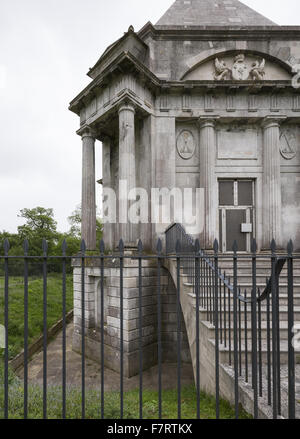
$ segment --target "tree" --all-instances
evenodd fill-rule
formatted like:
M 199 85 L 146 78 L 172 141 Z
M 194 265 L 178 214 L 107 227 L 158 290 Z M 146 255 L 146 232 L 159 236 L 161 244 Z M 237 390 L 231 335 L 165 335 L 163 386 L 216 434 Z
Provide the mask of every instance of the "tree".
M 79 239 L 81 239 L 81 207 L 82 206 L 78 205 L 75 210 L 68 218 L 69 223 L 71 227 L 70 226 L 69 235 L 70 235 Z M 99 243 L 102 238 L 103 234 L 103 225 L 99 216 L 96 219 L 96 235 L 97 243 Z
M 43 239 L 47 240 L 49 254 L 51 254 L 56 244 L 59 237 L 59 234 L 57 230 L 57 223 L 54 218 L 54 214 L 53 209 L 40 207 L 40 206 L 32 209 L 26 208 L 21 210 L 18 216 L 25 219 L 26 223 L 23 225 L 18 227 L 18 233 L 21 240 L 28 239 L 30 246 L 30 254 L 41 254 L 42 244 Z

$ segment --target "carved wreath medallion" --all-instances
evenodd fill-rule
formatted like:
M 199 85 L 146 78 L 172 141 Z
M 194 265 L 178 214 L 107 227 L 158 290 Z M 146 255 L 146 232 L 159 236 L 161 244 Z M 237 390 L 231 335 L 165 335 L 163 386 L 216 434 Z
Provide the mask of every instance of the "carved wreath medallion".
M 195 144 L 193 135 L 190 131 L 186 130 L 183 130 L 179 135 L 177 139 L 177 149 L 179 156 L 185 160 L 189 160 L 190 159 L 194 156 L 195 150 Z

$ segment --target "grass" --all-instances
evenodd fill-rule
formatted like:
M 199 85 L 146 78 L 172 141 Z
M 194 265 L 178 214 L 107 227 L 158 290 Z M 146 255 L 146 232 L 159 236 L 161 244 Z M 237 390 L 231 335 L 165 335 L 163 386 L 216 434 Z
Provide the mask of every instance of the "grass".
M 24 339 L 24 281 L 22 277 L 9 277 L 9 323 L 8 327 L 9 343 L 9 358 L 11 359 L 23 349 Z M 29 285 L 28 292 L 29 300 L 28 305 L 29 309 L 28 318 L 28 324 L 29 328 L 28 335 L 28 340 L 30 344 L 41 335 L 43 331 L 43 279 L 34 277 L 29 279 Z M 61 275 L 49 274 L 47 281 L 47 325 L 48 329 L 62 317 L 62 282 Z M 71 310 L 73 306 L 73 291 L 72 276 L 68 274 L 66 282 L 67 293 L 66 303 L 67 311 Z M 4 297 L 4 278 L 0 276 L 0 312 L 2 313 L 0 322 L 3 323 Z
M 12 358 L 22 350 L 24 337 L 24 283 L 22 277 L 10 277 L 9 292 L 9 357 Z M 43 282 L 41 278 L 30 278 L 29 283 L 29 344 L 40 336 L 43 330 Z M 47 281 L 47 323 L 49 329 L 62 315 L 62 285 L 61 276 L 50 274 Z M 9 369 L 9 419 L 23 419 L 23 405 L 24 393 L 23 382 Z M 32 419 L 43 419 L 43 395 L 42 388 L 37 385 L 29 385 L 28 404 L 28 417 Z M 49 419 L 62 419 L 62 387 L 48 386 L 47 402 Z M 182 388 L 182 419 L 191 419 L 196 418 L 196 392 L 194 386 Z M 67 389 L 67 400 L 66 407 L 68 419 L 81 419 L 81 390 L 77 388 Z M 164 419 L 177 419 L 177 390 L 170 390 L 162 392 L 162 413 Z M 139 419 L 139 390 L 124 392 L 124 419 Z M 143 395 L 143 415 L 145 419 L 158 419 L 158 393 L 154 391 L 144 390 Z M 100 419 L 100 404 L 101 396 L 99 390 L 86 390 L 86 419 Z M 116 392 L 106 392 L 105 397 L 105 419 L 120 419 L 120 394 Z M 201 393 L 201 419 L 215 419 L 216 406 L 214 397 Z M 228 402 L 220 400 L 220 417 L 224 419 L 231 419 L 235 417 L 235 412 Z M 4 399 L 3 384 L 3 351 L 0 350 L 0 418 L 3 417 L 3 403 Z M 67 276 L 67 311 L 73 308 L 73 293 L 72 276 Z M 0 308 L 2 312 L 1 321 L 3 319 L 4 299 L 3 294 L 4 280 L 0 276 Z M 245 419 L 251 417 L 242 409 L 239 416 Z
M 23 419 L 23 383 L 17 379 L 12 379 L 9 389 L 9 418 L 14 419 Z M 29 385 L 29 393 L 28 416 L 31 419 L 42 419 L 43 415 L 43 396 L 41 387 Z M 48 419 L 62 419 L 62 388 L 50 386 L 48 389 L 47 401 L 48 409 Z M 196 391 L 193 385 L 182 389 L 182 419 L 196 419 Z M 67 419 L 81 419 L 81 390 L 73 388 L 67 391 L 66 415 Z M 162 392 L 162 409 L 163 419 L 177 419 L 177 390 L 170 390 Z M 139 390 L 134 390 L 124 393 L 124 419 L 139 419 Z M 146 390 L 143 393 L 143 415 L 144 419 L 158 419 L 158 392 Z M 104 407 L 105 419 L 120 419 L 120 394 L 116 392 L 105 393 L 105 402 Z M 86 419 L 100 419 L 100 392 L 96 390 L 88 390 L 86 393 Z M 201 419 L 215 419 L 216 406 L 214 397 L 201 393 Z M 220 419 L 233 419 L 235 416 L 235 412 L 228 402 L 220 400 Z M 240 419 L 247 419 L 252 418 L 244 410 L 240 410 Z M 3 390 L 0 394 L 0 407 L 3 400 Z M 3 411 L 0 416 L 3 416 Z

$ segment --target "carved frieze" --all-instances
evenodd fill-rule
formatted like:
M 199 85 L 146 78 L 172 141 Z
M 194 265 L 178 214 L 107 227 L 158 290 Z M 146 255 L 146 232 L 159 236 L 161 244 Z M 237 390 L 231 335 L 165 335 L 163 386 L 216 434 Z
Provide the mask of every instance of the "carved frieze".
M 234 58 L 232 67 L 227 66 L 224 60 L 215 59 L 215 74 L 214 79 L 218 81 L 224 80 L 228 80 L 232 79 L 237 81 L 250 80 L 256 81 L 257 80 L 263 80 L 265 75 L 265 59 L 256 60 L 251 66 L 246 62 L 246 58 L 244 54 L 239 54 Z

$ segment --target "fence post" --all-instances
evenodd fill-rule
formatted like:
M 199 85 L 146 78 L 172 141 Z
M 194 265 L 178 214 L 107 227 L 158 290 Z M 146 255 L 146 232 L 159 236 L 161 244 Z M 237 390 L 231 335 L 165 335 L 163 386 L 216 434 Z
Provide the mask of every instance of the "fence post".
M 256 268 L 257 254 L 256 256 L 257 248 L 257 244 L 255 239 L 253 239 L 251 248 L 252 254 L 252 279 L 251 302 L 251 315 L 252 337 L 252 384 L 254 400 L 254 419 L 258 419 L 258 388 L 257 365 L 257 305 L 256 307 L 257 299 L 257 285 Z
M 234 253 L 233 260 L 233 289 L 234 295 L 233 299 L 234 305 L 233 304 L 234 324 L 234 365 L 235 387 L 235 416 L 237 420 L 239 417 L 239 394 L 238 371 L 238 331 L 237 318 L 238 320 L 237 311 L 238 313 L 237 306 L 238 295 L 237 278 L 237 252 L 238 248 L 237 241 L 234 241 L 233 247 L 232 249 Z
M 276 244 L 274 240 L 272 240 L 271 247 L 272 256 L 271 257 L 271 280 L 272 302 L 272 369 L 273 391 L 273 418 L 277 420 L 277 402 L 278 404 L 277 397 L 278 396 L 277 389 L 277 318 L 276 320 L 277 315 L 277 311 L 276 307 L 277 303 L 276 292 L 276 275 L 275 271 L 276 263 L 276 254 L 275 256 L 276 248 Z
M 47 260 L 48 244 L 44 238 L 42 245 L 43 253 L 43 418 L 47 420 Z
M 289 397 L 288 406 L 288 411 L 289 419 L 295 419 L 295 355 L 293 343 L 294 319 L 294 302 L 293 293 L 294 295 L 293 286 L 293 243 L 290 239 L 287 249 L 288 253 L 288 393 Z
M 220 395 L 219 386 L 219 308 L 218 285 L 218 250 L 219 248 L 217 239 L 214 242 L 214 268 L 215 272 L 214 281 L 214 302 L 215 314 L 214 318 L 215 322 L 215 365 L 216 395 L 216 419 L 219 419 L 219 409 L 220 411 L 219 402 L 219 393 Z
M 4 366 L 4 418 L 8 420 L 9 409 L 8 411 L 9 385 L 8 381 L 9 379 L 8 369 L 9 367 L 9 348 L 8 344 L 9 314 L 9 282 L 8 259 L 8 253 L 10 248 L 9 241 L 5 238 L 4 245 L 4 253 L 5 257 L 4 262 L 5 277 L 4 284 L 4 315 L 5 337 L 5 343 Z

